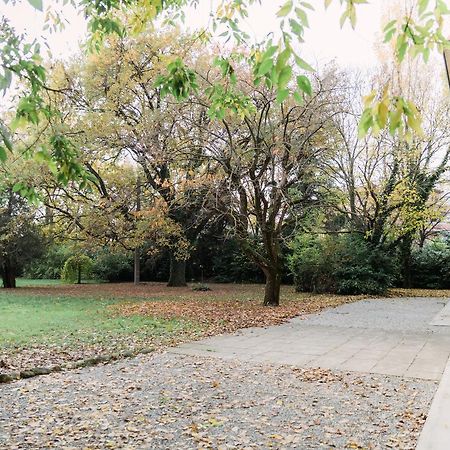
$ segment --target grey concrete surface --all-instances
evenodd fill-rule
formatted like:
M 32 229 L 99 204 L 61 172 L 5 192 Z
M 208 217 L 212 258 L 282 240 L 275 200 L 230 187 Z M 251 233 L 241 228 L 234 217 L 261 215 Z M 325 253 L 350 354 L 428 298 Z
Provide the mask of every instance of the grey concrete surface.
M 449 450 L 450 445 L 450 303 L 447 299 L 411 298 L 407 299 L 387 299 L 367 300 L 345 305 L 302 318 L 296 318 L 283 325 L 261 329 L 251 329 L 227 336 L 218 336 L 198 342 L 186 344 L 171 350 L 175 353 L 202 356 L 213 356 L 225 359 L 233 359 L 291 365 L 301 367 L 319 367 L 351 372 L 363 372 L 411 378 L 410 383 L 415 378 L 440 381 L 439 387 L 431 405 L 430 411 L 418 442 L 417 450 Z
M 431 325 L 436 326 L 440 326 L 449 327 L 450 325 L 450 302 L 447 302 L 446 306 L 438 312 L 431 322 Z
M 450 355 L 450 327 L 431 325 L 432 320 L 443 310 L 447 303 L 446 299 L 415 298 L 411 299 L 385 299 L 367 300 L 342 306 L 302 318 L 296 318 L 285 324 L 263 329 L 256 328 L 246 330 L 230 335 L 218 336 L 196 342 L 185 344 L 170 350 L 174 353 L 201 356 L 211 356 L 227 359 L 233 359 L 291 365 L 301 367 L 319 367 L 339 370 L 382 374 L 433 380 L 440 380 Z

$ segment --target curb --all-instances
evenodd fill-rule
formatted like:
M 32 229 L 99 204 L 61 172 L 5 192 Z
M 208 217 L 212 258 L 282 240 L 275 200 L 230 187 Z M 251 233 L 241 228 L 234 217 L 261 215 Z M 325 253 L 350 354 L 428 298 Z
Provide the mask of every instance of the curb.
M 85 359 L 54 366 L 46 367 L 37 367 L 23 370 L 19 372 L 0 373 L 0 384 L 8 383 L 22 379 L 32 378 L 43 375 L 47 375 L 53 373 L 77 369 L 87 367 L 92 367 L 101 364 L 105 364 L 121 360 L 135 357 L 141 354 L 147 354 L 155 352 L 153 348 L 146 349 L 143 349 L 135 352 L 129 351 L 118 354 L 105 355 L 101 355 Z
M 446 450 L 450 449 L 450 358 L 449 358 L 437 391 L 434 397 L 423 429 L 419 437 L 416 450 Z

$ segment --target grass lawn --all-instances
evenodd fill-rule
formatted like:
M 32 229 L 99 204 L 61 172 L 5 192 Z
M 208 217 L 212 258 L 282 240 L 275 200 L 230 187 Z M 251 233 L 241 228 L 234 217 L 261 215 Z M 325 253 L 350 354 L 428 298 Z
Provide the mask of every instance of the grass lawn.
M 58 279 L 35 279 L 17 278 L 16 283 L 17 287 L 23 287 L 44 286 L 50 286 L 59 285 L 63 284 L 62 280 Z
M 323 309 L 365 298 L 361 296 L 316 295 L 297 293 L 289 286 L 282 287 L 281 306 L 277 308 L 268 308 L 261 305 L 264 289 L 263 285 L 211 284 L 212 291 L 203 292 L 193 291 L 191 287 L 181 288 L 168 288 L 162 283 L 144 283 L 136 287 L 132 283 L 114 284 L 84 284 L 80 285 L 62 284 L 57 280 L 21 280 L 16 290 L 0 290 L 0 374 L 34 367 L 64 365 L 102 355 L 115 355 L 134 354 L 151 349 L 158 350 L 171 345 L 205 336 L 234 331 L 241 328 L 279 324 L 295 316 L 319 311 Z M 392 296 L 450 296 L 449 291 L 412 291 L 396 290 Z
M 201 333 L 202 328 L 193 322 L 179 318 L 165 319 L 134 314 L 126 316 L 115 313 L 112 307 L 123 301 L 115 298 L 76 297 L 58 294 L 58 286 L 54 284 L 55 295 L 41 295 L 28 292 L 25 288 L 13 290 L 0 290 L 0 373 L 25 370 L 30 368 L 60 366 L 70 362 L 81 361 L 101 355 L 119 355 L 127 353 L 138 353 L 144 350 L 155 349 L 174 344 L 188 338 L 193 339 Z
M 123 335 L 132 335 L 137 338 L 141 336 L 166 335 L 181 331 L 189 325 L 180 320 L 167 320 L 136 315 L 125 317 L 113 314 L 108 308 L 117 303 L 117 300 L 96 300 L 91 298 L 34 296 L 6 295 L 1 291 L 0 296 L 0 348 L 15 347 L 37 344 L 55 344 L 63 342 L 67 346 L 75 346 L 82 343 L 101 343 L 107 344 Z
M 58 279 L 37 279 L 17 278 L 16 283 L 17 287 L 37 287 L 42 286 L 40 287 L 51 286 L 57 286 L 66 284 L 62 280 Z M 87 281 L 83 281 L 83 284 L 98 284 L 102 282 L 99 280 L 89 280 Z

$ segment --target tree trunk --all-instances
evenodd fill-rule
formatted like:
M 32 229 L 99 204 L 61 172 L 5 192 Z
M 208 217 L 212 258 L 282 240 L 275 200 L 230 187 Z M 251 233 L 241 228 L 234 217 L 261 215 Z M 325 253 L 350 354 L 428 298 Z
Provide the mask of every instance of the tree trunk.
M 134 284 L 137 285 L 140 283 L 140 248 L 138 247 L 137 246 L 134 252 Z M 138 213 L 141 209 L 141 181 L 139 176 L 137 177 L 136 190 L 136 210 Z
M 6 288 L 16 288 L 16 279 L 14 267 L 13 269 L 8 262 L 5 262 L 3 266 L 3 275 L 2 273 L 3 287 Z
M 279 306 L 280 300 L 281 275 L 278 270 L 276 270 L 265 270 L 266 280 L 264 301 L 264 306 Z
M 134 252 L 134 284 L 137 285 L 140 283 L 140 249 L 138 248 L 136 248 Z
M 78 275 L 77 284 L 81 284 L 81 280 L 82 270 L 81 265 L 82 264 L 78 265 Z
M 170 275 L 167 287 L 183 287 L 187 285 L 186 280 L 186 260 L 178 260 L 172 253 L 170 256 Z

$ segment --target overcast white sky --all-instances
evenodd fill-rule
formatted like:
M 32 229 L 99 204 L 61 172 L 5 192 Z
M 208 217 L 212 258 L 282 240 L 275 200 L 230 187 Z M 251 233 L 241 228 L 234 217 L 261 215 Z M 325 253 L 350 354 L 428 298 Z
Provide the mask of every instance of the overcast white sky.
M 338 0 L 326 12 L 323 6 L 323 0 L 311 0 L 316 6 L 316 12 L 311 12 L 310 17 L 311 28 L 306 35 L 306 43 L 302 48 L 302 53 L 313 65 L 317 63 L 321 64 L 335 59 L 339 64 L 366 67 L 373 65 L 376 61 L 374 49 L 374 42 L 382 27 L 382 6 L 388 0 L 374 0 L 368 5 L 360 5 L 358 9 L 358 23 L 357 28 L 354 32 L 347 24 L 343 30 L 339 26 L 340 9 Z M 50 39 L 45 40 L 50 43 L 51 50 L 54 56 L 66 58 L 77 51 L 79 43 L 83 40 L 86 30 L 84 19 L 76 14 L 70 7 L 65 7 L 65 16 L 69 21 L 64 31 L 53 35 Z M 31 37 L 38 37 L 42 35 L 45 14 L 34 10 L 26 0 L 16 2 L 15 6 L 0 2 L 0 13 L 8 17 L 17 30 L 24 31 Z M 281 1 L 263 0 L 263 7 L 256 6 L 252 9 L 250 17 L 247 22 L 245 28 L 259 40 L 263 38 L 269 31 L 276 31 L 275 15 Z M 187 14 L 186 25 L 194 28 L 206 23 L 210 8 L 211 0 L 203 0 L 202 5 L 207 5 L 196 11 L 189 10 Z M 44 0 L 44 6 L 57 5 L 56 1 Z
M 310 0 L 317 10 L 309 14 L 310 27 L 305 36 L 306 43 L 300 47 L 302 57 L 315 67 L 320 67 L 334 59 L 341 66 L 365 69 L 375 66 L 379 63 L 375 44 L 382 42 L 382 28 L 389 18 L 388 11 L 397 4 L 402 4 L 407 0 L 369 0 L 369 4 L 357 5 L 358 19 L 356 30 L 351 29 L 349 23 L 341 30 L 339 23 L 341 13 L 340 2 L 335 0 L 329 9 L 325 10 L 323 0 Z M 66 29 L 42 40 L 48 43 L 53 57 L 67 59 L 72 55 L 79 52 L 79 45 L 86 37 L 86 22 L 72 7 L 66 5 L 63 16 L 67 19 Z M 18 31 L 25 32 L 32 39 L 43 35 L 42 29 L 45 22 L 45 13 L 37 11 L 29 5 L 28 0 L 17 0 L 15 5 L 0 0 L 0 15 L 6 16 Z M 277 30 L 276 12 L 285 0 L 262 0 L 262 6 L 255 5 L 251 10 L 251 14 L 243 28 L 258 41 L 262 40 L 268 33 Z M 200 0 L 201 7 L 197 10 L 187 10 L 185 28 L 193 29 L 206 25 L 212 5 L 217 5 L 219 0 Z M 437 55 L 437 64 L 433 65 L 437 78 L 444 76 L 443 56 Z M 44 0 L 44 7 L 61 8 L 62 1 Z

